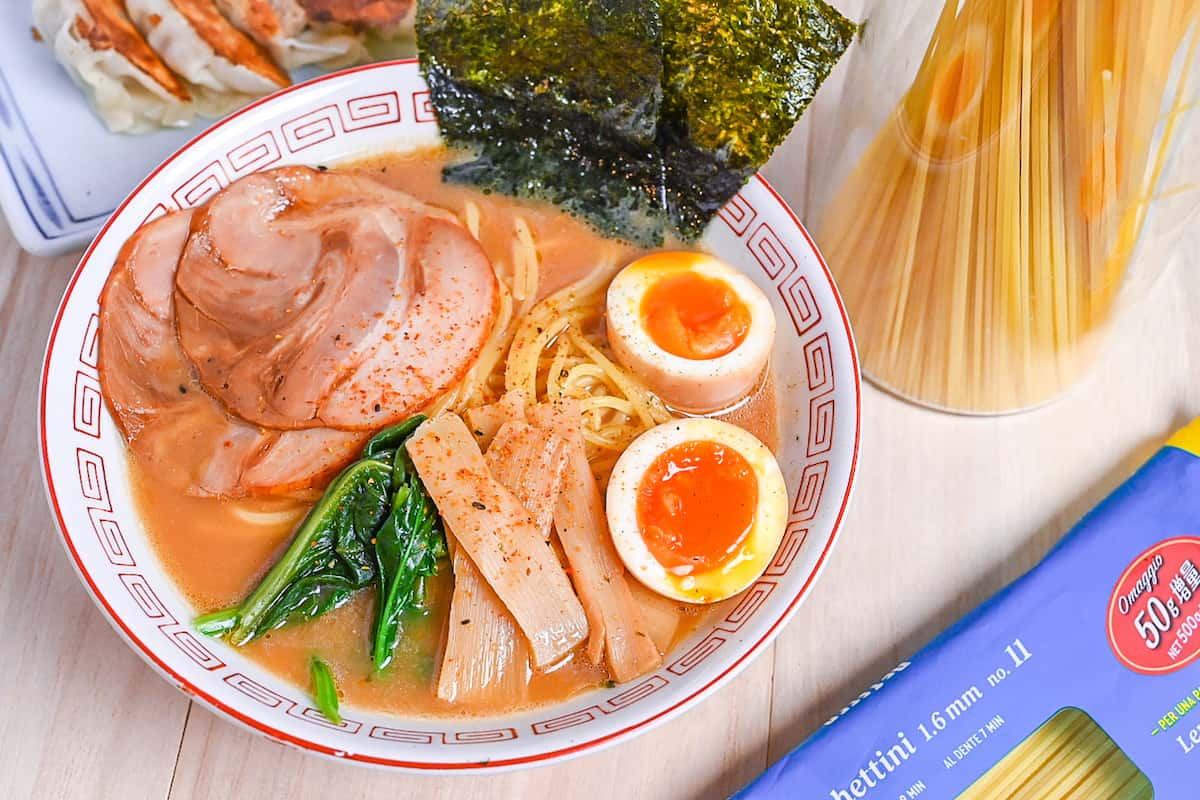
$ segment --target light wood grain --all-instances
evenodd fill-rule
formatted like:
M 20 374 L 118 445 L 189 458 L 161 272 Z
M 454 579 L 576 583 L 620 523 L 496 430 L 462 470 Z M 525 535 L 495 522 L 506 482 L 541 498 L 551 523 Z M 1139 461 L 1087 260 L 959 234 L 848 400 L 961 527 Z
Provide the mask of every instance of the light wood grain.
M 484 777 L 403 775 L 338 764 L 277 745 L 217 717 L 166 685 L 109 628 L 80 585 L 58 541 L 43 497 L 35 437 L 37 383 L 47 328 L 77 256 L 41 260 L 23 254 L 0 222 L 0 409 L 0 458 L 7 475 L 0 487 L 0 632 L 0 794 L 6 798 L 130 798 L 154 800 L 279 797 L 296 800 L 336 797 L 509 798 L 725 798 L 809 734 L 871 682 L 978 603 L 1033 565 L 1075 520 L 1152 452 L 1166 434 L 1200 411 L 1200 321 L 1187 302 L 1200 296 L 1199 257 L 1184 253 L 1122 325 L 1097 369 L 1067 397 L 1040 410 L 1011 417 L 974 419 L 927 413 L 867 386 L 864 398 L 864 440 L 856 493 L 839 543 L 817 588 L 773 646 L 721 691 L 691 712 L 631 742 L 552 767 Z M 800 127 L 770 165 L 767 174 L 802 215 L 809 195 L 805 166 L 839 131 Z M 820 96 L 808 119 L 835 119 L 836 88 Z
M 716 798 L 727 796 L 814 730 L 869 683 L 1000 587 L 1033 565 L 1079 515 L 1120 482 L 1168 433 L 1200 409 L 1200 385 L 1194 379 L 1200 328 L 1185 299 L 1200 296 L 1200 273 L 1176 264 L 1130 316 L 1098 368 L 1066 398 L 1041 410 L 1011 417 L 975 419 L 928 413 L 868 387 L 864 398 L 865 434 L 858 485 L 843 534 L 817 589 L 774 645 L 734 681 L 698 708 L 637 740 L 553 767 L 481 778 L 396 775 L 327 761 L 263 740 L 193 704 L 162 681 L 128 649 L 92 606 L 61 549 L 42 496 L 34 430 L 38 372 L 48 324 L 75 258 L 37 259 L 21 254 L 0 226 L 0 398 L 10 413 L 0 419 L 8 478 L 0 489 L 5 525 L 0 544 L 0 621 L 6 640 L 0 651 L 0 770 L 7 797 L 208 798 L 370 796 L 386 792 L 435 798 L 579 797 Z
M 770 760 L 782 756 L 883 674 L 992 594 L 1036 564 L 1067 529 L 1157 449 L 1168 434 L 1200 412 L 1200 394 L 1192 354 L 1200 351 L 1200 323 L 1185 312 L 1184 298 L 1200 296 L 1200 274 L 1178 268 L 1166 276 L 1126 323 L 1099 367 L 1062 400 L 1038 410 L 1009 417 L 977 419 L 933 414 L 869 388 L 864 404 L 864 445 L 856 491 L 843 536 L 817 589 L 776 643 Z
M 553 766 L 481 777 L 398 775 L 350 765 L 331 763 L 255 736 L 195 706 L 190 715 L 171 795 L 172 800 L 214 800 L 227 797 L 275 797 L 311 800 L 333 797 L 379 797 L 386 791 L 429 800 L 466 800 L 474 798 L 636 798 L 648 800 L 695 797 L 725 797 L 758 774 L 766 766 L 766 724 L 769 719 L 771 660 L 768 653 L 735 679 L 717 698 L 630 743 Z
M 161 798 L 168 793 L 189 700 L 152 674 L 96 611 L 70 564 L 51 521 L 42 486 L 35 433 L 38 380 L 49 323 L 77 257 L 38 260 L 21 252 L 0 220 L 0 410 L 0 464 L 5 464 L 0 500 L 4 521 L 0 544 L 0 730 L 0 795 L 13 798 Z

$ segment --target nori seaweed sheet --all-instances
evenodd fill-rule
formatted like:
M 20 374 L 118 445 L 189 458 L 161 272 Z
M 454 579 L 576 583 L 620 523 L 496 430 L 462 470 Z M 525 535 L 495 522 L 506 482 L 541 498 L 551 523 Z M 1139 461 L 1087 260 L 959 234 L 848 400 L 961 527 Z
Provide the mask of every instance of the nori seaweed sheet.
M 766 161 L 788 135 L 856 34 L 857 26 L 821 0 L 661 0 L 664 48 L 664 95 L 659 137 L 667 168 L 666 194 L 673 224 L 685 238 L 698 236 L 711 218 Z
M 444 135 L 453 144 L 470 148 L 475 153 L 473 159 L 448 166 L 443 174 L 447 181 L 475 185 L 490 191 L 553 202 L 604 233 L 648 246 L 662 241 L 667 221 L 663 162 L 653 143 L 644 144 L 620 135 L 578 112 L 564 111 L 551 115 L 530 113 L 520 102 L 507 99 L 492 99 L 486 104 L 479 102 L 479 95 L 435 70 L 426 75 L 440 120 L 453 119 L 453 124 L 441 126 Z
M 546 199 L 588 221 L 605 233 L 649 245 L 663 239 L 664 177 L 656 140 L 662 92 L 662 41 L 658 5 L 637 0 L 519 0 L 502 3 L 491 0 L 424 0 L 418 7 L 417 26 L 422 64 L 443 134 L 449 143 L 475 151 L 474 161 L 448 166 L 445 178 L 516 196 Z
M 493 100 L 517 100 L 522 110 L 551 115 L 565 112 L 579 114 L 624 137 L 647 144 L 654 140 L 662 92 L 663 51 L 658 3 L 627 0 L 421 0 L 417 21 L 423 68 L 453 80 L 465 94 L 485 104 Z M 508 126 L 520 127 L 522 120 L 503 119 Z
M 518 0 L 423 0 L 418 9 L 417 28 L 422 65 L 444 137 L 452 144 L 474 151 L 474 159 L 447 167 L 445 178 L 504 193 L 552 201 L 609 234 L 647 245 L 660 243 L 668 229 L 693 239 L 782 142 L 854 35 L 856 27 L 820 0 Z

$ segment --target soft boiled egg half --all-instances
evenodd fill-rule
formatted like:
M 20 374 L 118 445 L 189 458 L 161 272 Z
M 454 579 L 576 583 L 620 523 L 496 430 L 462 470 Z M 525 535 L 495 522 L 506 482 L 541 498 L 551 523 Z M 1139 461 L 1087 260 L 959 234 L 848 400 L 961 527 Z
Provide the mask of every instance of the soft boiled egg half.
M 776 326 L 772 305 L 762 291 L 742 273 L 713 256 L 698 252 L 666 251 L 639 258 L 623 269 L 609 285 L 606 311 L 608 340 L 618 360 L 647 384 L 649 388 L 671 406 L 684 412 L 705 413 L 727 409 L 751 393 L 765 371 L 773 345 Z
M 730 597 L 746 589 L 763 573 L 778 548 L 787 523 L 788 505 L 783 475 L 771 451 L 752 434 L 730 423 L 706 418 L 684 418 L 660 425 L 639 436 L 617 460 L 607 491 L 607 516 L 614 543 L 628 571 L 644 585 L 662 595 L 691 603 L 711 603 Z

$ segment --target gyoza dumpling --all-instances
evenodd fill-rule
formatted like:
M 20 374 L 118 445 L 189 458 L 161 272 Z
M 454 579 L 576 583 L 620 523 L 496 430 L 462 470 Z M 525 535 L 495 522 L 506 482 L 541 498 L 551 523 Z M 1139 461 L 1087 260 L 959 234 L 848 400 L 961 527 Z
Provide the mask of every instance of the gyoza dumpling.
M 136 133 L 162 126 L 188 125 L 194 119 L 195 111 L 189 91 L 152 49 L 124 13 L 120 0 L 34 0 L 33 10 L 36 27 L 44 39 L 51 44 L 56 58 L 88 96 L 96 112 L 110 129 L 116 132 Z
M 296 0 L 216 0 L 218 7 L 232 23 L 268 50 L 283 67 L 291 69 L 308 64 L 320 64 L 330 67 L 343 66 L 366 59 L 366 53 L 359 36 L 343 26 L 325 25 L 310 26 L 308 16 Z
M 201 93 L 202 113 L 219 113 L 242 103 L 246 97 L 262 96 L 291 83 L 289 77 L 263 49 L 225 19 L 211 0 L 124 0 L 129 16 L 151 46 L 173 70 L 189 82 L 208 91 Z
M 385 37 L 397 37 L 411 33 L 415 19 L 415 0 L 298 0 L 312 22 L 346 25 L 356 30 L 369 31 Z

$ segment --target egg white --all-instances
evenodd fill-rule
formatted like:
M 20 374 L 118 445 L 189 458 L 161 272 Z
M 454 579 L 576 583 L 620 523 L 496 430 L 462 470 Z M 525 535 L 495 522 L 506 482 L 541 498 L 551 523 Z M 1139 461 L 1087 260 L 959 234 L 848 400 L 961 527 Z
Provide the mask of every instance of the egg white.
M 637 375 L 670 406 L 689 413 L 709 413 L 729 408 L 752 392 L 766 368 L 775 338 L 776 322 L 772 306 L 765 294 L 745 275 L 715 257 L 703 253 L 679 252 L 654 254 L 632 262 L 615 277 L 607 292 L 606 313 L 608 340 L 619 362 Z M 705 277 L 722 281 L 731 288 L 750 313 L 750 323 L 744 340 L 729 353 L 712 359 L 688 359 L 666 351 L 657 344 L 643 326 L 640 308 L 646 293 L 660 279 L 684 271 L 690 271 Z
M 685 418 L 662 424 L 641 435 L 622 454 L 614 467 L 607 490 L 606 511 L 613 542 L 629 573 L 647 587 L 662 595 L 686 602 L 699 604 L 716 602 L 738 594 L 761 576 L 777 550 L 786 527 L 788 515 L 788 498 L 782 472 L 771 451 L 757 438 L 740 427 L 722 421 L 702 418 Z M 707 441 L 721 444 L 739 453 L 751 467 L 757 480 L 757 502 L 753 525 L 736 555 L 723 564 L 711 570 L 679 575 L 662 565 L 652 554 L 643 538 L 637 515 L 638 491 L 643 478 L 657 457 L 674 446 L 690 441 Z

